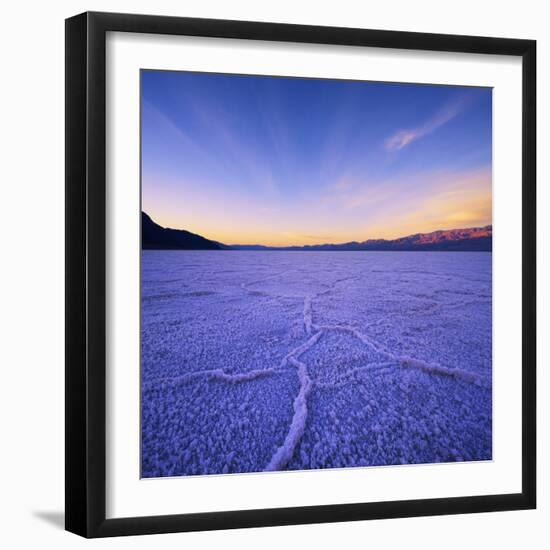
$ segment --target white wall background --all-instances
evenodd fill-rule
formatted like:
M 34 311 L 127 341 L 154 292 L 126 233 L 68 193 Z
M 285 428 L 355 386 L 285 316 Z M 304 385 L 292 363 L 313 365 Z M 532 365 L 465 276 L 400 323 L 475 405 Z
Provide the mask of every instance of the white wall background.
M 544 368 L 550 359 L 550 348 L 544 338 L 550 318 L 550 295 L 542 280 L 550 272 L 549 221 L 550 194 L 546 183 L 550 175 L 550 162 L 545 154 L 550 148 L 550 57 L 549 10 L 542 1 L 526 0 L 522 2 L 467 0 L 453 3 L 429 0 L 379 2 L 280 0 L 268 3 L 251 0 L 126 1 L 122 0 L 60 0 L 56 2 L 9 2 L 2 9 L 0 104 L 0 234 L 2 251 L 0 277 L 0 540 L 4 548 L 80 548 L 90 546 L 109 548 L 281 548 L 307 544 L 320 549 L 346 545 L 366 547 L 439 549 L 516 548 L 548 548 L 550 537 L 550 454 L 550 405 L 546 396 L 550 378 Z M 86 541 L 63 531 L 64 321 L 64 18 L 86 10 L 111 11 L 449 33 L 538 39 L 539 304 L 539 510 L 533 511 L 216 532 Z

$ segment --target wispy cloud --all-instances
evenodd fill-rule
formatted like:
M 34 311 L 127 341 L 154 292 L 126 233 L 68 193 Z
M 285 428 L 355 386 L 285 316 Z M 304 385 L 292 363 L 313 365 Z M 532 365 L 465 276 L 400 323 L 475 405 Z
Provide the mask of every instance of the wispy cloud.
M 466 105 L 464 99 L 459 99 L 445 105 L 429 119 L 423 124 L 415 128 L 409 129 L 400 129 L 387 139 L 385 143 L 386 149 L 390 151 L 396 151 L 400 150 L 421 138 L 432 133 L 456 117 L 459 113 L 463 111 Z

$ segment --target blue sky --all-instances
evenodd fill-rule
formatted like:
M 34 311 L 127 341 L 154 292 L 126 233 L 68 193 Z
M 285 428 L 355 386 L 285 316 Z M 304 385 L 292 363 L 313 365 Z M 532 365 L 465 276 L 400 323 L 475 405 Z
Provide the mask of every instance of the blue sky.
M 159 71 L 142 71 L 142 207 L 156 222 L 164 226 L 186 229 L 228 244 L 250 244 L 289 245 L 399 237 L 410 233 L 491 224 L 492 93 L 490 89 L 442 86 Z

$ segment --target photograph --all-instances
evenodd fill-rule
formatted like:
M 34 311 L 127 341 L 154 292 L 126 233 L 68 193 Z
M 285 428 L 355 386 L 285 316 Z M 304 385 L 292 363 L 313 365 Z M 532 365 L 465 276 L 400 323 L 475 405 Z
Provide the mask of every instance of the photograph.
M 140 477 L 155 478 L 443 464 L 450 469 L 461 463 L 493 460 L 493 89 L 488 87 L 140 69 L 140 140 L 141 216 L 140 349 Z

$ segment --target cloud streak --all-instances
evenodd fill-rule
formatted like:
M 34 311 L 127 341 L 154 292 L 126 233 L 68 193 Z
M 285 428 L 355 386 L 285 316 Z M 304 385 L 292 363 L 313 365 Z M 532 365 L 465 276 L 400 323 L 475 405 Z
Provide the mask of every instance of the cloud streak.
M 456 117 L 459 113 L 463 111 L 465 107 L 465 102 L 461 100 L 448 103 L 443 107 L 432 117 L 423 124 L 415 128 L 409 129 L 401 129 L 396 132 L 385 141 L 385 146 L 388 151 L 398 151 L 402 149 L 421 138 L 432 133 Z

